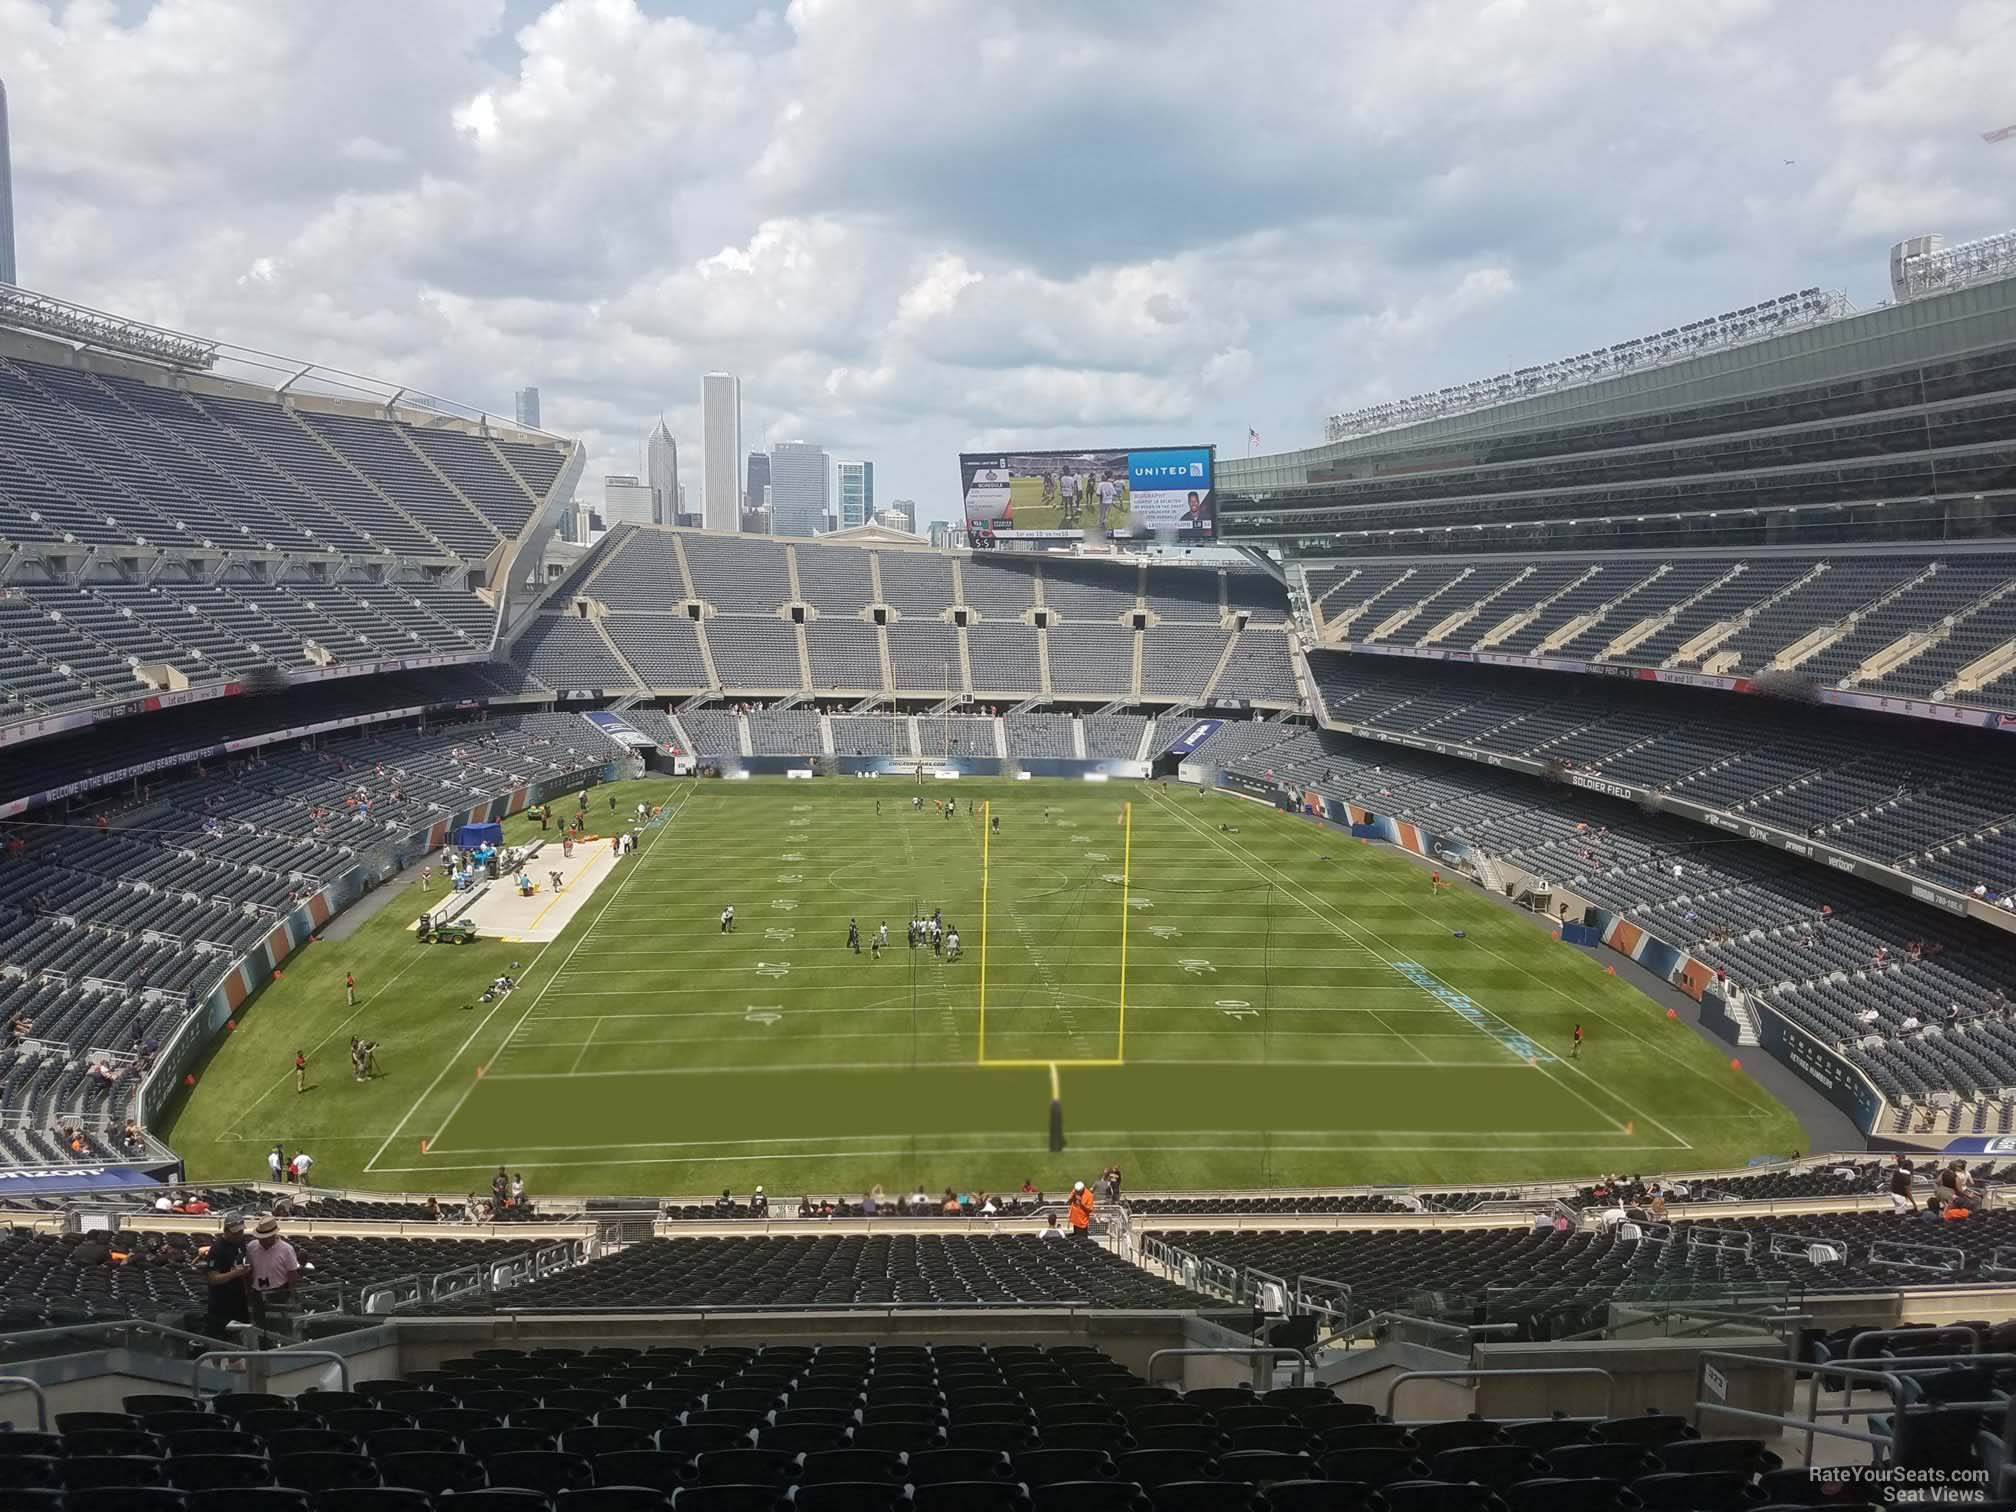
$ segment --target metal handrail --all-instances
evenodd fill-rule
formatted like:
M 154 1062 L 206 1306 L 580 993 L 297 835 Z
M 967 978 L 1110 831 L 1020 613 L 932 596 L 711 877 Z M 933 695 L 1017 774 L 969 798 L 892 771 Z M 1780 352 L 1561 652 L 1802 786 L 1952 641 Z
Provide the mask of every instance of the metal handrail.
M 1256 1345 L 1248 1346 L 1162 1348 L 1151 1353 L 1144 1377 L 1152 1384 L 1154 1380 L 1156 1362 L 1166 1357 L 1223 1357 L 1268 1360 L 1287 1358 L 1297 1361 L 1296 1386 L 1307 1385 L 1310 1361 L 1301 1350 Z
M 146 1319 L 134 1318 L 0 1333 L 0 1343 L 14 1345 L 21 1341 L 48 1338 L 74 1339 L 81 1335 L 106 1335 L 124 1333 L 135 1330 L 158 1334 L 167 1339 L 210 1345 L 218 1343 L 215 1336 L 197 1333 Z M 252 1329 L 266 1338 L 281 1339 L 283 1335 L 246 1324 L 238 1326 Z
M 39 1432 L 47 1432 L 49 1425 L 48 1397 L 44 1388 L 37 1381 L 25 1376 L 8 1375 L 0 1377 L 0 1395 L 12 1391 L 27 1391 L 36 1398 L 37 1428 Z
M 1594 1367 L 1503 1367 L 1424 1371 L 1406 1371 L 1396 1375 L 1390 1383 L 1384 1412 L 1388 1421 L 1394 1421 L 1394 1404 L 1399 1388 L 1407 1381 L 1417 1379 L 1469 1379 L 1491 1377 L 1598 1376 L 1606 1383 L 1605 1418 L 1613 1415 L 1616 1387 L 1615 1378 L 1610 1372 Z
M 1906 1379 L 1910 1370 L 1940 1364 L 1997 1365 L 2016 1364 L 2016 1355 L 1917 1356 L 1898 1363 L 1906 1368 L 1881 1369 L 1830 1362 L 1820 1364 L 1719 1351 L 1705 1351 L 1697 1357 L 1697 1414 L 1707 1411 L 1806 1432 L 1806 1458 L 1810 1464 L 1816 1434 L 1866 1443 L 1880 1450 L 1889 1449 L 1894 1437 L 1846 1428 L 1844 1421 L 1855 1413 L 1849 1406 L 1821 1409 L 1819 1403 L 1822 1377 L 1881 1382 L 1889 1388 L 1893 1407 L 1902 1410 L 1907 1404 Z M 1717 1361 L 1733 1363 L 1746 1368 L 1762 1367 L 1795 1373 L 1811 1371 L 1807 1415 L 1804 1420 L 1788 1414 L 1773 1415 L 1705 1399 L 1701 1390 L 1707 1365 Z M 1821 1412 L 1844 1419 L 1842 1427 L 1819 1422 Z
M 341 1355 L 327 1350 L 283 1349 L 271 1351 L 213 1350 L 200 1355 L 192 1363 L 191 1389 L 193 1399 L 202 1400 L 201 1369 L 205 1362 L 214 1359 L 256 1359 L 262 1363 L 284 1359 L 316 1359 L 334 1363 L 338 1369 L 341 1389 L 347 1392 L 352 1385 L 348 1361 Z

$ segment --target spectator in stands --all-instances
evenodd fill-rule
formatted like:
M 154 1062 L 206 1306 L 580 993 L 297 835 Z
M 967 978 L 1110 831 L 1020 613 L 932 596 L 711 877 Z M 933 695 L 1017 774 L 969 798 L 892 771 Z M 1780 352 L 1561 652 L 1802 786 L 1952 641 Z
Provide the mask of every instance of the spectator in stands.
M 258 1221 L 248 1255 L 252 1293 L 253 1321 L 263 1329 L 267 1328 L 269 1308 L 290 1304 L 301 1267 L 296 1251 L 280 1234 L 277 1218 L 269 1216 Z
M 251 1269 L 244 1232 L 245 1220 L 236 1214 L 225 1217 L 220 1234 L 212 1240 L 202 1258 L 208 1288 L 205 1332 L 215 1338 L 228 1338 L 231 1325 L 250 1321 L 249 1284 Z
M 1057 1216 L 1052 1213 L 1046 1216 L 1046 1226 L 1040 1233 L 1040 1237 L 1047 1239 L 1061 1238 L 1062 1234 L 1058 1224 Z
M 817 1211 L 815 1201 L 809 1194 L 804 1194 L 801 1198 L 797 1211 L 797 1217 L 804 1219 L 815 1217 Z
M 290 1174 L 297 1185 L 305 1185 L 315 1158 L 306 1152 L 297 1151 L 289 1168 Z
M 439 1202 L 434 1196 L 430 1195 L 426 1201 L 427 1218 L 431 1221 L 438 1222 L 442 1220 L 443 1214 Z
M 1912 1192 L 1912 1183 L 1915 1166 L 1903 1153 L 1894 1154 L 1889 1187 L 1894 1211 L 1900 1215 L 1908 1211 L 1915 1214 L 1919 1209 Z
M 1075 1183 L 1068 1207 L 1072 1239 L 1083 1239 L 1089 1237 L 1089 1229 L 1094 1207 L 1094 1198 L 1092 1193 L 1082 1181 Z
M 511 1204 L 514 1209 L 522 1208 L 526 1201 L 525 1184 L 521 1173 L 514 1173 L 511 1184 L 510 1193 Z
M 505 1167 L 501 1165 L 490 1181 L 492 1208 L 501 1208 L 508 1199 L 509 1189 L 509 1177 Z
M 734 1200 L 730 1189 L 724 1188 L 714 1205 L 716 1215 L 722 1217 L 733 1216 L 735 1207 Z
M 277 1142 L 272 1150 L 268 1152 L 267 1161 L 270 1182 L 277 1183 L 283 1179 L 286 1163 L 283 1145 Z

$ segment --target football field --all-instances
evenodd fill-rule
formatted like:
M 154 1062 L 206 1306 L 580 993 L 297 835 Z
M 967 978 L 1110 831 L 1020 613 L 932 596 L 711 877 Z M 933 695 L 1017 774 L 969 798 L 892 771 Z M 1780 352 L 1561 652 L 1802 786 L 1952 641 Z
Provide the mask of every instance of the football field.
M 452 1192 L 481 1186 L 502 1162 L 536 1191 L 858 1193 L 871 1185 L 1050 1190 L 1116 1162 L 1134 1189 L 1496 1180 L 1722 1166 L 1798 1147 L 1792 1118 L 1713 1047 L 1578 951 L 1461 885 L 1437 892 L 1413 862 L 1306 819 L 1172 784 L 874 780 L 624 783 L 612 791 L 624 813 L 641 799 L 660 809 L 640 851 L 605 868 L 554 940 L 420 946 L 407 927 L 426 902 L 411 886 L 358 929 L 303 947 L 204 1068 L 168 1136 L 200 1180 L 252 1175 L 275 1140 L 315 1154 L 317 1183 Z M 936 912 L 961 935 L 961 958 L 905 943 L 907 923 Z M 355 1034 L 381 1042 L 379 1078 L 353 1082 L 344 1044 Z M 297 1095 L 288 1066 L 297 1047 L 309 1050 L 310 1090 Z M 1048 1149 L 1053 1094 L 1063 1110 L 1067 1150 Z M 481 987 L 506 971 L 518 988 L 484 1004 Z M 344 1002 L 343 973 L 357 973 L 362 1002 Z M 1588 1032 L 1581 1059 L 1567 1056 L 1575 1023 Z M 523 815 L 506 826 L 513 841 L 538 831 Z

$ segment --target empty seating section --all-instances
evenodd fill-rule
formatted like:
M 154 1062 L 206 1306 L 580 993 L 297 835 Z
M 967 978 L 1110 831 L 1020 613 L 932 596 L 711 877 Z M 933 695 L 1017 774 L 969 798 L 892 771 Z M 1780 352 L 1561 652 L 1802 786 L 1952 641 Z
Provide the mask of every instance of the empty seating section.
M 115 372 L 95 373 L 20 357 L 0 357 L 0 453 L 14 465 L 0 468 L 6 534 L 22 539 L 145 540 L 210 546 L 441 554 L 443 546 L 472 561 L 523 529 L 536 504 L 486 439 L 460 430 L 415 427 L 382 418 L 302 405 L 291 408 L 248 391 L 187 392 Z M 559 444 L 509 443 L 541 498 L 556 480 L 565 455 Z M 48 527 L 37 530 L 27 511 L 43 512 Z
M 1067 619 L 1117 623 L 1137 608 L 1137 583 L 1139 572 L 1135 562 L 1107 563 L 1048 561 L 1042 565 L 1044 604 Z
M 666 689 L 703 689 L 710 685 L 705 663 L 700 651 L 697 628 L 689 617 L 675 613 L 607 614 L 602 625 L 623 656 L 652 687 Z
M 297 411 L 295 417 L 382 495 L 391 500 L 453 554 L 466 559 L 483 557 L 496 542 L 497 535 L 468 502 L 447 485 L 416 449 L 406 443 L 404 429 L 347 415 Z
M 2002 708 L 2016 706 L 2016 676 L 1991 670 L 1980 687 L 1959 687 L 1961 674 L 1978 660 L 2016 641 L 2016 553 L 1843 552 L 1831 556 L 1700 553 L 1666 559 L 1561 556 L 1527 564 L 1487 559 L 1303 569 L 1329 638 L 1533 656 L 1568 656 L 1621 666 L 1682 668 L 1742 676 L 1783 668 L 1801 682 Z
M 925 756 L 974 756 L 991 758 L 997 755 L 993 719 L 972 717 L 930 717 L 916 716 L 919 752 Z
M 480 653 L 490 645 L 489 611 L 471 596 L 420 583 L 398 586 L 339 583 L 258 583 L 228 578 L 215 584 L 89 580 L 79 585 L 24 582 L 11 585 L 0 599 L 0 689 L 23 713 L 133 697 L 144 691 L 133 670 L 142 663 L 170 663 L 196 683 L 227 680 L 255 670 L 305 670 L 311 641 L 340 661 L 368 661 L 427 653 Z M 396 615 L 382 611 L 389 603 L 400 606 Z
M 222 395 L 186 395 L 213 427 L 220 426 L 245 450 L 260 456 L 291 480 L 300 492 L 311 494 L 354 524 L 377 551 L 424 557 L 444 555 L 443 545 L 425 532 L 410 517 L 372 490 L 291 413 L 265 402 Z
M 823 616 L 805 626 L 814 688 L 823 692 L 843 690 L 865 692 L 879 690 L 885 685 L 880 652 L 880 633 L 877 626 L 857 619 Z
M 891 666 L 898 692 L 941 695 L 949 688 L 956 692 L 962 683 L 958 628 L 934 619 L 904 618 L 887 627 Z M 980 674 L 976 656 L 975 675 Z
M 815 755 L 821 750 L 818 717 L 813 709 L 801 709 L 751 711 L 747 716 L 754 753 L 760 755 Z M 729 745 L 726 750 L 733 751 L 736 747 Z M 695 739 L 701 738 L 695 730 Z
M 1272 1231 L 1178 1230 L 1157 1233 L 1174 1248 L 1234 1267 L 1285 1276 L 1316 1275 L 1351 1286 L 1353 1309 L 1460 1315 L 1465 1323 L 1513 1323 L 1512 1339 L 1541 1341 L 1604 1325 L 1610 1301 L 1621 1296 L 1638 1303 L 1679 1296 L 1702 1284 L 1790 1282 L 1812 1295 L 1963 1283 L 1995 1265 L 1994 1249 L 2016 1234 L 2016 1213 L 1977 1213 L 1964 1226 L 1942 1225 L 1936 1242 L 1951 1249 L 1950 1270 L 1921 1271 L 1876 1247 L 1905 1239 L 1888 1208 L 1880 1212 L 1824 1213 L 1715 1219 L 1716 1243 L 1691 1244 L 1692 1224 L 1676 1218 L 1669 1237 L 1621 1237 L 1617 1228 L 1585 1224 L 1565 1232 L 1524 1227 L 1457 1230 L 1429 1228 Z M 1773 1233 L 1818 1242 L 1817 1253 L 1805 1244 L 1773 1247 Z
M 639 612 L 670 612 L 686 597 L 672 536 L 660 531 L 620 527 L 625 533 L 625 539 L 601 555 L 584 557 L 578 580 L 572 575 L 551 597 L 561 602 L 581 591 L 609 606 L 614 611 Z
M 400 433 L 432 463 L 466 502 L 474 507 L 500 539 L 515 539 L 531 517 L 537 500 L 547 497 L 565 457 L 559 446 L 530 443 L 499 443 L 461 430 L 400 424 Z
M 724 689 L 778 695 L 804 690 L 804 679 L 798 656 L 797 627 L 784 619 L 752 615 L 719 616 L 707 622 L 706 629 L 716 668 Z
M 952 559 L 944 554 L 910 551 L 882 551 L 877 553 L 883 600 L 904 616 L 934 617 L 955 603 Z
M 1003 563 L 975 556 L 961 561 L 960 570 L 964 604 L 986 619 L 1014 622 L 1035 606 L 1035 574 L 1033 566 Z
M 687 533 L 682 536 L 685 555 L 699 594 L 723 613 L 773 615 L 792 599 L 789 565 L 782 543 L 760 538 L 739 539 L 733 536 Z
M 1150 721 L 1147 717 L 1136 715 L 1096 715 L 1083 721 L 1087 757 L 1094 759 L 1134 759 L 1141 746 L 1142 737 Z
M 1002 718 L 1010 758 L 1072 759 L 1075 754 L 1071 718 L 1067 716 L 1032 714 L 1008 714 Z
M 893 693 L 912 699 L 969 691 L 998 700 L 1047 695 L 1102 700 L 1131 694 L 1137 643 L 1145 658 L 1147 698 L 1195 700 L 1204 696 L 1231 633 L 1219 627 L 1224 575 L 1217 568 L 1145 567 L 1133 562 L 1012 562 L 963 557 L 945 555 L 623 526 L 610 534 L 548 594 L 547 612 L 564 610 L 585 595 L 605 609 L 604 627 L 654 691 L 774 697 L 795 692 Z M 1271 617 L 1254 621 L 1227 667 L 1225 696 L 1281 703 L 1298 701 L 1286 632 L 1286 594 L 1264 574 L 1242 574 L 1241 595 Z M 712 608 L 702 630 L 719 682 L 709 680 L 696 643 L 650 618 L 676 606 L 686 593 L 677 555 L 682 546 L 698 597 Z M 550 688 L 551 632 L 528 633 L 512 658 Z M 1039 632 L 1021 617 L 1035 608 L 1038 587 L 1045 591 L 1052 682 L 1044 687 Z M 810 679 L 797 661 L 797 627 L 778 612 L 793 601 L 793 561 L 800 600 L 812 606 L 803 623 Z M 1145 573 L 1155 614 L 1145 630 L 1131 628 L 1137 583 Z M 956 597 L 975 615 L 963 631 L 952 620 Z M 888 623 L 872 623 L 878 574 Z
M 1772 824 L 1911 871 L 1964 892 L 1985 881 L 1999 893 L 2016 884 L 2000 829 L 2016 809 L 2016 789 L 1979 737 L 1963 731 L 1902 732 L 1889 725 L 1812 720 L 1810 713 L 1741 700 L 1552 675 L 1453 668 L 1319 652 L 1310 659 L 1332 718 L 1409 736 L 1423 736 L 1541 761 L 1562 760 L 1582 770 Z
M 971 657 L 974 692 L 981 695 L 1019 696 L 1040 690 L 1041 682 L 1039 631 L 1019 624 L 983 620 L 967 626 L 966 635 Z M 1123 662 L 1120 672 L 1121 687 L 1124 691 L 1128 670 Z M 1113 633 L 1124 638 L 1129 633 L 1117 630 Z
M 729 710 L 691 710 L 677 716 L 680 726 L 686 730 L 697 754 L 710 757 L 733 756 L 741 753 L 740 718 Z M 759 719 L 767 716 L 752 715 L 749 720 L 753 737 Z M 781 719 L 793 716 L 802 711 L 786 711 L 774 717 Z M 816 721 L 813 730 L 813 744 L 805 749 L 816 749 Z M 761 752 L 765 747 L 759 743 L 755 748 Z
M 1225 576 L 1225 605 L 1228 610 L 1248 612 L 1251 625 L 1286 625 L 1290 618 L 1287 590 L 1282 582 L 1264 572 L 1228 570 Z M 1188 614 L 1172 614 L 1172 617 L 1188 618 Z M 1151 598 L 1151 607 L 1156 607 Z
M 1137 633 L 1117 624 L 1073 623 L 1049 629 L 1048 635 L 1052 687 L 1059 693 L 1117 696 L 1126 696 L 1133 685 L 1133 652 Z M 976 668 L 976 685 L 980 678 Z
M 834 751 L 839 755 L 851 756 L 872 755 L 912 755 L 907 718 L 884 714 L 854 717 L 834 716 L 830 720 Z
M 619 689 L 632 685 L 633 680 L 609 650 L 594 624 L 585 619 L 564 613 L 537 616 L 513 647 L 526 669 L 548 687 L 558 689 Z
M 875 601 L 869 553 L 863 550 L 801 543 L 795 549 L 801 598 L 817 607 L 823 616 L 842 618 L 854 616 L 865 606 Z
M 1182 623 L 1218 625 L 1221 621 L 1221 588 L 1216 574 L 1196 572 L 1173 572 L 1150 570 L 1144 607 L 1160 620 Z M 1284 624 L 1288 617 L 1285 591 L 1270 579 L 1262 579 L 1273 587 L 1273 621 Z M 1233 573 L 1227 575 L 1224 593 L 1236 597 L 1239 592 L 1251 592 L 1249 574 Z M 1247 585 L 1235 590 L 1234 583 Z M 1237 602 L 1229 607 L 1241 607 Z
M 1142 692 L 1149 695 L 1201 696 L 1210 684 L 1232 636 L 1213 627 L 1166 625 L 1143 637 Z M 1277 633 L 1271 638 L 1278 643 L 1285 665 L 1286 639 Z M 1057 637 L 1053 634 L 1052 647 L 1054 676 Z
M 1299 696 L 1286 638 L 1283 632 L 1250 626 L 1239 634 L 1217 683 L 1210 690 L 1213 697 L 1294 702 Z M 1147 643 L 1152 649 L 1156 640 L 1152 636 Z
M 1100 1308 L 1181 1308 L 1198 1305 L 1198 1296 L 1143 1272 L 1100 1245 L 1050 1242 L 1033 1233 L 991 1236 L 859 1233 L 800 1237 L 654 1239 L 501 1295 L 514 1311 L 569 1310 L 575 1307 L 624 1308 L 785 1306 L 1075 1303 Z
M 6 836 L 21 843 L 0 891 L 0 1017 L 28 1021 L 26 1033 L 8 1032 L 0 1060 L 0 1109 L 31 1115 L 37 1129 L 59 1121 L 95 1129 L 126 1115 L 147 1059 L 235 963 L 314 890 L 350 875 L 362 850 L 552 775 L 580 772 L 608 761 L 618 748 L 577 715 L 535 714 L 429 730 L 367 730 L 337 738 L 316 753 L 285 747 L 229 759 L 198 776 L 194 767 L 158 775 L 136 802 L 134 828 L 54 829 L 29 822 Z M 93 1050 L 117 1073 L 110 1083 L 90 1074 Z

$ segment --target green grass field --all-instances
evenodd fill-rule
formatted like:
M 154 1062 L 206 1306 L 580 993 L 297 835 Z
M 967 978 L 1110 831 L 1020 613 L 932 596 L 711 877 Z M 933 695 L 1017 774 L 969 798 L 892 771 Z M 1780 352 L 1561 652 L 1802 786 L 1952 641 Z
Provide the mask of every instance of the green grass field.
M 658 781 L 618 784 L 618 804 L 663 803 L 665 817 L 551 944 L 417 945 L 407 927 L 425 902 L 412 885 L 348 937 L 311 943 L 247 1006 L 167 1132 L 197 1181 L 252 1177 L 275 1139 L 317 1156 L 317 1183 L 403 1190 L 467 1191 L 505 1162 L 537 1192 L 859 1192 L 869 1185 L 1012 1189 L 1027 1177 L 1048 1190 L 1116 1161 L 1137 1189 L 1498 1180 L 1724 1166 L 1800 1146 L 1793 1118 L 1716 1049 L 1580 952 L 1460 885 L 1433 895 L 1425 872 L 1380 846 L 1231 797 L 1145 783 Z M 962 962 L 904 948 L 904 921 L 938 907 L 963 934 Z M 381 1040 L 379 1079 L 353 1083 L 346 1054 L 351 1034 Z M 1053 1076 L 1065 1110 L 1069 1149 L 1046 1150 Z M 484 982 L 509 969 L 521 986 L 494 1006 L 474 1003 Z M 296 1095 L 289 1067 L 297 1046 L 311 1055 L 309 1091 Z M 886 918 L 893 944 L 877 962 L 865 943 Z M 864 953 L 844 948 L 850 914 L 862 922 Z M 1580 1060 L 1566 1057 L 1574 1022 L 1589 1036 Z M 983 835 L 981 803 L 1002 817 L 999 836 Z M 357 974 L 361 1003 L 345 1007 L 344 971 Z M 716 917 L 731 902 L 740 928 L 724 937 Z M 948 793 L 960 801 L 956 820 L 932 810 Z

